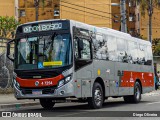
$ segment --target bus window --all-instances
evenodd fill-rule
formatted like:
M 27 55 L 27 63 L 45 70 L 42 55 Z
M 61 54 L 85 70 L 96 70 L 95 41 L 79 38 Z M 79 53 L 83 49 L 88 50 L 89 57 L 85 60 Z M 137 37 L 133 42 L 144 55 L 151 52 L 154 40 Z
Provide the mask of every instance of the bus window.
M 140 64 L 144 65 L 146 57 L 145 59 L 145 46 L 141 44 L 139 44 L 138 47 L 138 54 L 139 58 L 138 56 L 138 62 L 137 60 L 138 64 Z
M 128 58 L 127 49 L 126 41 L 120 38 L 117 38 L 117 51 L 118 57 L 118 61 L 122 62 L 126 62 L 127 63 L 128 62 Z
M 90 45 L 91 46 L 89 41 L 85 39 L 79 38 L 77 38 L 74 43 L 75 55 L 75 59 L 91 59 L 91 50 L 90 47 L 91 49 Z M 79 39 L 82 40 L 83 44 L 83 48 L 81 51 L 78 46 L 78 41 Z
M 75 70 L 79 69 L 86 65 L 91 63 L 92 62 L 91 47 L 91 42 L 89 40 L 82 38 L 77 38 L 75 39 L 74 40 L 74 49 L 75 53 L 74 51 L 75 59 Z M 81 45 L 81 49 L 80 47 Z
M 83 39 L 83 49 L 80 54 L 81 54 L 81 58 L 84 59 L 91 59 L 91 53 L 90 46 L 90 42 L 87 40 Z
M 145 52 L 146 50 L 145 54 L 146 62 L 145 60 L 145 65 L 152 65 L 152 59 L 153 55 L 152 57 L 152 51 L 151 46 L 146 46 L 145 49 L 146 47 Z
M 108 48 L 109 60 L 114 61 L 118 61 L 117 53 L 116 50 L 117 52 L 117 47 L 116 38 L 112 36 L 108 36 L 108 39 L 107 44 Z
M 133 41 L 129 42 L 128 43 L 128 49 L 129 61 L 128 59 L 129 63 L 133 64 L 137 64 L 138 56 L 137 54 L 138 52 L 137 48 L 138 50 L 137 46 L 138 47 L 136 42 L 131 42 Z
M 96 39 L 93 39 L 94 49 L 95 58 L 97 59 L 108 60 L 108 52 L 107 39 L 105 35 L 97 34 L 96 35 Z

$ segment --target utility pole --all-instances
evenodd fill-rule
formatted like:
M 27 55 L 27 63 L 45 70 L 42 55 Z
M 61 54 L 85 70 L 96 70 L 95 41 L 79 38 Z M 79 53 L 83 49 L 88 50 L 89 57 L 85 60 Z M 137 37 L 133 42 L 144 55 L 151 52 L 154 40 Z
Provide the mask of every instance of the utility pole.
M 121 11 L 120 9 L 121 13 L 121 31 L 127 33 L 127 29 L 126 16 L 126 0 L 120 0 L 120 7 Z
M 38 19 L 39 11 L 38 13 L 39 7 L 39 0 L 34 0 L 35 10 L 35 18 L 36 16 L 35 20 L 38 21 Z
M 148 6 L 148 10 L 149 20 L 149 26 L 148 24 L 149 28 L 149 34 L 148 39 L 151 43 L 152 45 L 152 20 L 153 8 L 153 4 L 152 0 L 149 0 L 148 4 L 149 2 Z

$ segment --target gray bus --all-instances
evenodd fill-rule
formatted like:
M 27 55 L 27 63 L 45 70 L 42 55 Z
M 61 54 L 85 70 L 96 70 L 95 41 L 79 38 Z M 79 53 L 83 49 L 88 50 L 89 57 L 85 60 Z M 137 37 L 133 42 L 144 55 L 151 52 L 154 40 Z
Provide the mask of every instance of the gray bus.
M 101 28 L 71 20 L 57 20 L 53 20 L 37 21 L 23 24 L 17 27 L 15 38 L 7 43 L 7 57 L 14 62 L 14 66 L 13 85 L 15 93 L 15 97 L 18 99 L 39 99 L 42 107 L 49 109 L 53 107 L 56 102 L 61 100 L 64 101 L 71 99 L 79 101 L 88 102 L 89 107 L 96 109 L 102 107 L 104 101 L 109 97 L 123 97 L 126 102 L 138 103 L 141 99 L 141 94 L 153 91 L 154 87 L 153 58 L 150 42 L 133 37 L 128 34 L 124 33 L 108 28 Z M 14 43 L 15 48 L 13 57 L 10 53 L 10 44 Z

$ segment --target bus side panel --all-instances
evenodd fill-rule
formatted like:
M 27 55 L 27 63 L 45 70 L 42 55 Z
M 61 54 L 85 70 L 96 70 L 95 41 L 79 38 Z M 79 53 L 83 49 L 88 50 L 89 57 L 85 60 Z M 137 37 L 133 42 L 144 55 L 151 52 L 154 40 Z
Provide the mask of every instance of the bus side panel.
M 148 74 L 144 74 L 145 78 L 144 81 L 145 79 L 145 85 L 143 87 L 143 92 L 142 90 L 143 94 L 146 93 L 153 91 L 155 89 L 154 85 L 155 87 L 154 80 L 154 76 L 153 72 L 154 70 L 152 66 L 146 65 L 142 65 L 141 68 L 142 70 L 147 71 L 148 71 Z
M 80 97 L 84 98 L 93 96 L 92 95 L 91 93 L 92 87 L 93 82 L 92 81 L 94 76 L 93 69 L 93 64 L 91 63 L 87 65 L 77 70 L 76 69 L 75 75 L 75 79 L 77 82 L 75 84 L 75 96 L 78 98 L 82 98 Z
M 110 96 L 110 94 L 114 95 L 118 95 L 118 87 L 115 85 L 117 85 L 115 81 L 114 74 L 115 66 L 115 62 L 103 60 L 94 60 L 94 73 L 96 79 L 98 77 L 102 78 L 105 84 L 105 96 Z
M 128 63 L 116 62 L 115 63 L 115 78 L 118 82 L 119 92 L 119 96 L 124 95 L 129 95 L 133 93 L 130 93 L 130 89 L 134 89 L 132 88 L 130 88 L 129 83 L 130 78 L 128 77 L 130 76 L 126 75 L 125 79 L 123 79 L 121 78 L 125 75 L 122 75 L 122 71 L 128 70 L 129 68 L 128 69 L 129 64 Z

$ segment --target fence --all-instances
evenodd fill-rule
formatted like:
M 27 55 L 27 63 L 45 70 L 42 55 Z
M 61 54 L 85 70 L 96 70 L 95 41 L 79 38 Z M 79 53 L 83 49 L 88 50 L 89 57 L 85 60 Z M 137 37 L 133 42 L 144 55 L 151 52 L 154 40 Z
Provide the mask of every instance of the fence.
M 12 82 L 13 69 L 13 65 L 12 61 L 9 60 L 6 56 L 6 42 L 8 41 L 4 40 L 1 40 L 0 38 L 0 92 L 5 92 L 10 91 Z

